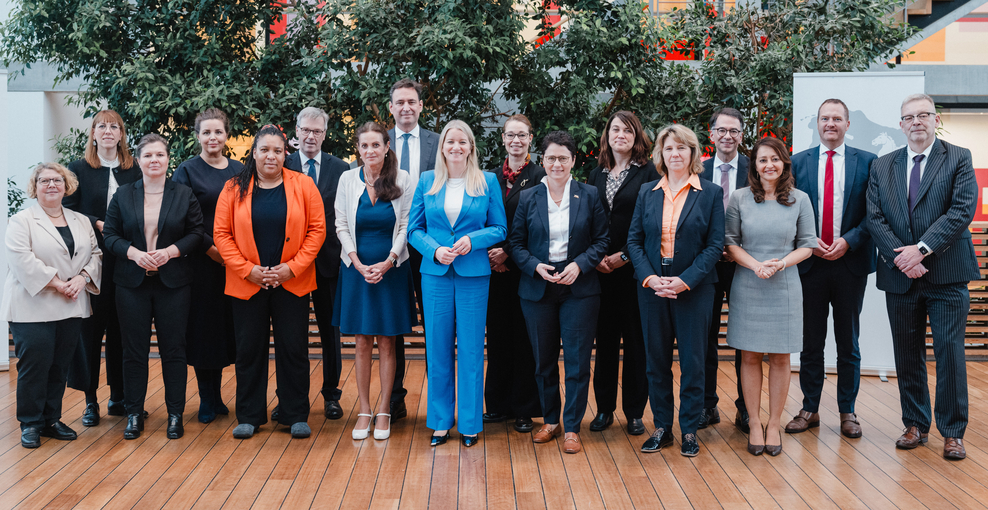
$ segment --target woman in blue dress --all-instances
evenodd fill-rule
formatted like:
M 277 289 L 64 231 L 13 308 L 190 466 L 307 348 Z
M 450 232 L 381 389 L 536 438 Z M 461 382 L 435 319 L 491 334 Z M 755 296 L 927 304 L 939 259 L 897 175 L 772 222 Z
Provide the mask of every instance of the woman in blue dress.
M 340 178 L 335 205 L 337 234 L 340 240 L 342 261 L 333 321 L 345 335 L 354 335 L 356 339 L 356 367 L 359 407 L 358 418 L 352 433 L 353 440 L 366 439 L 374 417 L 374 439 L 388 439 L 390 432 L 389 408 L 395 370 L 394 336 L 411 332 L 414 321 L 413 299 L 406 241 L 406 230 L 413 191 L 411 179 L 406 171 L 399 170 L 395 153 L 390 148 L 387 130 L 375 122 L 367 122 L 356 130 L 357 147 L 363 166 L 343 173 Z M 371 356 L 376 337 L 378 347 L 381 389 L 376 416 L 371 414 L 370 392 Z

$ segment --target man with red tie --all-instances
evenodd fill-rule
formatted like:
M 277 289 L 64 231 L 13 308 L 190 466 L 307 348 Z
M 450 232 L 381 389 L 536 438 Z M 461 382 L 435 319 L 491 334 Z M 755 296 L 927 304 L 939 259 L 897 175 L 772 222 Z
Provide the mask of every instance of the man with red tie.
M 834 332 L 837 350 L 837 395 L 842 435 L 851 438 L 861 437 L 862 433 L 854 408 L 860 380 L 859 323 L 868 276 L 876 270 L 876 249 L 867 228 L 867 205 L 866 198 L 870 163 L 878 157 L 872 153 L 850 147 L 845 144 L 845 135 L 850 125 L 848 107 L 839 99 L 826 99 L 818 110 L 817 125 L 822 145 L 797 153 L 791 160 L 797 188 L 808 194 L 813 206 L 818 236 L 818 246 L 811 257 L 798 265 L 803 293 L 803 349 L 800 355 L 800 386 L 804 396 L 802 409 L 786 426 L 786 433 L 798 433 L 820 425 L 819 404 L 825 376 L 824 351 L 831 306 L 833 308 Z

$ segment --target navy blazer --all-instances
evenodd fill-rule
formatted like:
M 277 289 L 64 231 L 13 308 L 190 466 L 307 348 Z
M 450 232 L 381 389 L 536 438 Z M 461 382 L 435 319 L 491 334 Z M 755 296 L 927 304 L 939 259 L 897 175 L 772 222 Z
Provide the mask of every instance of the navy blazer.
M 935 139 L 924 171 L 910 223 L 907 195 L 908 191 L 908 173 L 911 169 L 905 147 L 878 158 L 871 165 L 867 197 L 868 227 L 878 249 L 880 262 L 877 271 L 877 285 L 879 289 L 901 295 L 910 289 L 913 281 L 895 266 L 896 248 L 923 242 L 932 250 L 922 263 L 929 271 L 922 277 L 937 285 L 967 282 L 981 278 L 969 228 L 976 209 L 979 190 L 969 150 Z
M 669 276 L 679 276 L 690 289 L 694 289 L 699 285 L 717 283 L 718 277 L 714 267 L 722 255 L 725 230 L 725 216 L 722 187 L 700 177 L 701 190 L 694 189 L 689 192 L 677 223 L 673 262 Z M 641 284 L 651 275 L 661 276 L 661 250 L 663 215 L 665 193 L 663 189 L 654 189 L 659 181 L 643 184 L 640 190 L 628 236 L 628 245 L 637 281 Z
M 336 278 L 339 274 L 341 245 L 339 239 L 335 234 L 335 202 L 338 184 L 342 174 L 349 169 L 349 165 L 341 159 L 321 151 L 320 167 L 317 186 L 323 201 L 328 234 L 323 245 L 318 254 L 315 263 L 318 273 L 324 277 Z M 307 169 L 302 168 L 301 151 L 297 151 L 286 158 L 283 167 L 303 173 L 307 173 Z
M 576 263 L 580 269 L 580 273 L 570 288 L 573 295 L 579 298 L 600 294 L 600 286 L 596 267 L 607 253 L 609 241 L 607 218 L 596 187 L 573 180 L 570 185 L 568 259 Z M 548 187 L 542 183 L 533 188 L 522 192 L 513 223 L 513 229 L 509 238 L 510 255 L 522 272 L 518 293 L 521 298 L 531 301 L 539 301 L 543 296 L 547 282 L 535 271 L 539 263 L 549 263 Z
M 630 254 L 627 248 L 627 234 L 633 215 L 639 191 L 642 185 L 647 182 L 653 181 L 659 176 L 652 160 L 641 166 L 632 163 L 629 169 L 629 173 L 616 192 L 613 199 L 614 207 L 611 208 L 606 199 L 606 188 L 608 176 L 608 172 L 601 167 L 594 168 L 588 176 L 587 183 L 596 187 L 609 222 L 608 230 L 610 241 L 608 249 L 608 255 L 620 251 L 630 258 Z
M 739 154 L 738 161 L 738 168 L 736 174 L 736 189 L 740 189 L 748 186 L 749 158 L 743 154 Z M 715 173 L 713 168 L 714 158 L 711 157 L 703 162 L 703 171 L 700 175 L 700 177 L 719 185 L 720 179 L 715 177 Z
M 426 171 L 434 169 L 439 145 L 439 135 L 420 126 L 420 151 L 419 149 L 420 162 L 419 169 L 420 175 Z M 388 131 L 391 148 L 397 155 L 397 149 L 395 135 L 395 129 L 393 128 Z
M 874 154 L 845 145 L 845 179 L 843 195 L 841 235 L 849 245 L 849 250 L 840 260 L 844 262 L 851 273 L 858 276 L 864 276 L 875 271 L 877 256 L 874 244 L 867 229 L 867 202 L 866 198 L 870 164 L 878 157 Z M 797 188 L 807 193 L 813 208 L 818 238 L 820 235 L 819 226 L 821 213 L 818 206 L 819 194 L 818 190 L 820 145 L 798 153 L 792 157 L 792 169 Z M 806 273 L 818 257 L 813 255 L 798 265 L 800 275 Z

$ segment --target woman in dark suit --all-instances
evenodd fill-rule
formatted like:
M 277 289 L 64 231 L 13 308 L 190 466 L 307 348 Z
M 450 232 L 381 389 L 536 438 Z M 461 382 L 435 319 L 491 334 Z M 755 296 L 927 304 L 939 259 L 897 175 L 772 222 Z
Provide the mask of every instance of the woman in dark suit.
M 186 347 L 187 363 L 195 368 L 200 402 L 198 418 L 203 424 L 214 420 L 217 414 L 227 415 L 229 411 L 222 398 L 221 392 L 222 370 L 235 361 L 235 345 L 231 304 L 231 297 L 224 295 L 225 273 L 222 259 L 213 241 L 213 230 L 217 199 L 227 181 L 242 171 L 244 164 L 223 155 L 229 131 L 229 123 L 226 114 L 219 109 L 211 108 L 200 113 L 195 120 L 195 130 L 201 149 L 200 155 L 180 164 L 172 176 L 173 181 L 191 188 L 201 207 L 205 231 L 203 243 L 197 251 L 188 257 L 193 270 L 192 297 L 187 330 Z
M 184 434 L 183 415 L 186 398 L 187 367 L 185 354 L 186 328 L 191 297 L 193 271 L 187 256 L 199 249 L 204 232 L 200 207 L 191 189 L 166 178 L 168 166 L 168 144 L 159 134 L 144 135 L 138 145 L 137 156 L 143 175 L 143 180 L 120 187 L 109 206 L 104 231 L 107 249 L 120 258 L 112 277 L 118 286 L 117 309 L 121 320 L 121 330 L 124 352 L 125 403 L 127 418 L 124 439 L 140 438 L 144 423 L 144 401 L 147 391 L 151 325 L 153 318 L 161 363 L 167 413 L 167 438 L 176 440 Z
M 488 249 L 489 262 L 492 269 L 487 317 L 487 367 L 485 389 L 486 413 L 482 416 L 485 423 L 499 422 L 515 417 L 514 430 L 525 433 L 531 432 L 534 427 L 531 417 L 542 415 L 535 376 L 535 364 L 518 294 L 521 275 L 517 265 L 509 258 L 507 241 L 502 241 Z M 545 174 L 545 170 L 533 161 L 529 151 L 533 136 L 532 124 L 524 115 L 518 114 L 510 117 L 503 126 L 502 140 L 508 153 L 503 165 L 491 171 L 497 176 L 505 206 L 508 236 L 512 229 L 512 222 L 522 191 L 539 185 Z
M 542 143 L 543 160 L 547 174 L 540 185 L 522 193 L 509 240 L 511 256 L 522 272 L 519 293 L 537 366 L 536 371 L 544 422 L 533 438 L 536 443 L 546 443 L 560 434 L 559 349 L 563 345 L 567 401 L 563 415 L 565 430 L 564 449 L 565 453 L 578 453 L 582 448 L 579 437 L 581 421 L 587 407 L 590 373 L 590 361 L 600 300 L 600 288 L 596 267 L 605 255 L 608 244 L 607 220 L 596 188 L 572 179 L 570 172 L 575 163 L 576 143 L 567 132 L 555 131 L 546 136 Z
M 81 423 L 86 427 L 97 426 L 101 420 L 97 393 L 101 360 L 103 356 L 103 340 L 105 334 L 105 360 L 106 380 L 110 390 L 107 415 L 125 416 L 122 346 L 119 321 L 117 314 L 113 276 L 116 257 L 106 249 L 102 232 L 109 202 L 119 187 L 140 180 L 142 175 L 131 154 L 127 141 L 126 129 L 121 116 L 112 110 L 103 110 L 94 115 L 84 158 L 68 164 L 68 169 L 77 176 L 79 183 L 77 192 L 63 197 L 63 205 L 67 208 L 85 215 L 89 218 L 103 254 L 103 280 L 99 295 L 92 295 L 92 315 L 82 321 L 82 345 L 70 368 L 67 386 L 85 392 L 86 404 Z
M 679 420 L 682 434 L 682 456 L 695 456 L 700 452 L 696 435 L 704 400 L 704 364 L 707 336 L 717 275 L 713 270 L 722 253 L 724 234 L 724 210 L 721 187 L 698 176 L 702 172 L 701 151 L 697 137 L 691 130 L 681 125 L 672 125 L 662 130 L 657 137 L 652 159 L 662 179 L 641 187 L 628 235 L 628 245 L 637 280 L 641 285 L 638 290 L 647 361 L 649 392 L 655 430 L 642 447 L 643 452 L 654 452 L 673 442 L 672 431 L 674 412 L 673 379 L 673 342 L 677 345 L 681 367 Z
M 623 368 L 621 372 L 622 406 L 627 422 L 628 434 L 639 435 L 645 432 L 642 418 L 648 395 L 643 335 L 634 275 L 627 246 L 627 235 L 641 185 L 657 178 L 655 166 L 650 159 L 651 143 L 635 113 L 619 110 L 610 117 L 601 136 L 599 166 L 589 174 L 587 183 L 596 187 L 609 221 L 608 229 L 610 241 L 606 256 L 597 266 L 601 289 L 601 301 L 596 334 L 596 352 L 593 381 L 598 414 L 589 426 L 591 431 L 602 431 L 612 423 L 617 399 L 618 373 L 622 340 L 624 348 Z

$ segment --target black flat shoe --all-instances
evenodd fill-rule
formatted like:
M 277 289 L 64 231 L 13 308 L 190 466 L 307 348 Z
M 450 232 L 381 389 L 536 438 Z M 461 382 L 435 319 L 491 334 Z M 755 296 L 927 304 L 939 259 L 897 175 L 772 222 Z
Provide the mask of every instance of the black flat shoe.
M 681 455 L 688 457 L 694 457 L 698 455 L 699 451 L 699 445 L 695 434 L 691 433 L 683 434 L 682 440 Z
M 333 420 L 337 420 L 343 417 L 343 411 L 338 401 L 339 400 L 325 400 L 325 409 L 324 414 L 327 419 Z
M 735 425 L 742 433 L 746 434 L 750 434 L 749 419 L 748 414 L 746 410 L 738 410 L 735 419 Z
M 448 430 L 444 435 L 440 436 L 433 435 L 431 438 L 431 446 L 435 447 L 446 443 L 450 437 Z
M 280 413 L 279 406 L 274 406 L 276 407 L 272 410 L 271 417 L 271 421 L 278 424 L 278 420 L 280 416 Z
M 168 414 L 167 427 L 166 431 L 168 439 L 179 439 L 184 435 L 183 416 L 180 414 Z
M 484 423 L 497 423 L 506 421 L 509 418 L 507 414 L 499 413 L 483 413 L 482 418 Z
M 597 415 L 591 423 L 589 427 L 590 431 L 602 431 L 608 428 L 612 424 L 614 420 L 613 413 L 598 413 Z
M 464 447 L 471 447 L 479 443 L 479 439 L 478 435 L 466 436 L 468 435 L 461 435 L 461 441 Z
M 108 400 L 107 409 L 107 414 L 110 416 L 125 416 L 126 413 L 123 401 L 113 401 L 112 399 Z
M 659 428 L 648 438 L 642 446 L 641 451 L 645 453 L 651 453 L 660 451 L 662 447 L 668 446 L 674 443 L 674 440 L 671 433 L 663 428 Z
M 99 425 L 100 421 L 100 413 L 99 406 L 96 402 L 87 404 L 82 417 L 82 424 L 86 427 L 91 427 Z
M 641 418 L 636 418 L 634 419 L 629 419 L 627 425 L 627 431 L 629 435 L 637 436 L 645 433 L 645 427 Z
M 124 432 L 124 439 L 130 440 L 139 438 L 144 428 L 144 420 L 142 414 L 129 414 L 127 417 L 127 423 Z
M 534 423 L 531 418 L 525 417 L 517 417 L 515 420 L 514 428 L 517 432 L 524 433 L 531 433 L 534 429 Z
M 701 412 L 700 420 L 698 424 L 698 429 L 703 429 L 711 425 L 716 424 L 721 422 L 721 420 L 718 409 L 716 407 L 703 409 Z
M 407 415 L 407 409 L 404 401 L 400 401 L 396 402 L 392 401 L 389 406 L 390 410 L 391 418 L 391 422 L 393 423 L 398 420 L 405 418 Z
M 75 431 L 60 421 L 58 421 L 41 429 L 40 436 L 53 438 L 59 440 L 71 441 L 77 439 L 77 435 Z
M 40 432 L 38 428 L 34 427 L 27 427 L 21 430 L 21 443 L 22 447 L 32 449 L 40 447 Z

